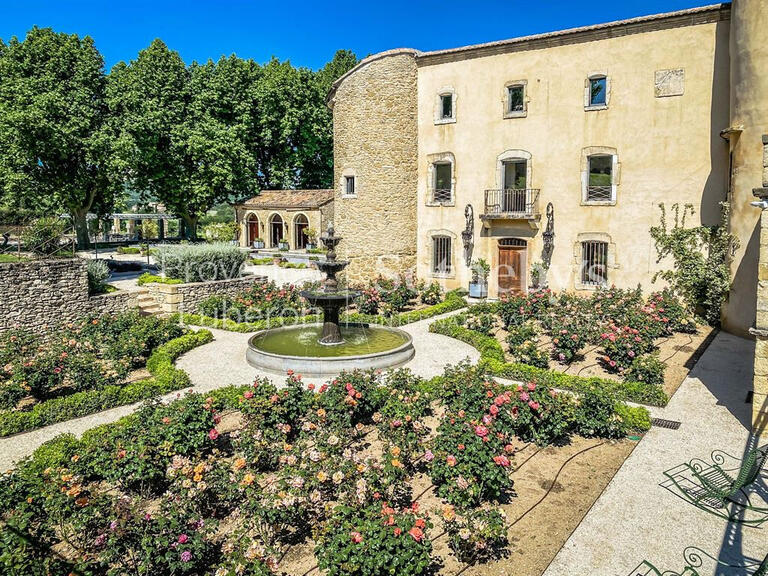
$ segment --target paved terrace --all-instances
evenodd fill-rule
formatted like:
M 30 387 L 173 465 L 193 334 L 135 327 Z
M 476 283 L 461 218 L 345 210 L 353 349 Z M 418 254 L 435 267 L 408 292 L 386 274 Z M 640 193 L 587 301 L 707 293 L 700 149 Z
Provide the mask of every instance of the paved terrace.
M 681 571 L 684 565 L 683 549 L 693 545 L 728 563 L 739 564 L 745 558 L 762 559 L 768 551 L 768 526 L 758 529 L 731 523 L 693 507 L 660 485 L 664 480 L 663 471 L 696 457 L 708 460 L 713 449 L 721 449 L 740 457 L 748 445 L 756 445 L 756 439 L 750 437 L 751 404 L 744 402 L 751 385 L 754 343 L 721 331 L 700 359 L 665 409 L 652 409 L 653 416 L 682 422 L 678 431 L 653 427 L 638 445 L 546 571 L 544 576 L 627 576 L 643 560 L 647 560 L 661 570 Z M 752 571 L 716 571 L 715 563 L 709 560 L 698 573 L 702 576 L 720 575 L 745 576 Z M 762 481 L 764 489 L 768 475 L 764 471 Z M 758 445 L 768 443 L 768 438 L 762 438 Z

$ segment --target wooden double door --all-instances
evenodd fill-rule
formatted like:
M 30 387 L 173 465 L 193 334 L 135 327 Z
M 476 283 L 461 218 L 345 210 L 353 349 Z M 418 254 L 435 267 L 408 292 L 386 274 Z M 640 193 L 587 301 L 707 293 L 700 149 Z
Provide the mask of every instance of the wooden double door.
M 527 242 L 523 240 L 511 238 L 499 240 L 498 251 L 498 289 L 499 295 L 511 293 L 524 293 L 526 290 L 526 276 Z

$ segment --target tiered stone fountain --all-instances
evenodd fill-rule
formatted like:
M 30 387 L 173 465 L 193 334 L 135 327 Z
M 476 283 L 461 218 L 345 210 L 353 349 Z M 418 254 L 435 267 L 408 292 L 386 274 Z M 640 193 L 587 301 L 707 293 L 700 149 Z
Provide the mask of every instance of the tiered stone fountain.
M 360 293 L 340 288 L 336 275 L 347 266 L 349 262 L 336 260 L 336 247 L 342 238 L 336 236 L 333 226 L 329 225 L 328 229 L 320 238 L 327 250 L 326 259 L 317 263 L 318 267 L 325 275 L 319 290 L 307 290 L 301 292 L 302 297 L 312 306 L 322 310 L 323 322 L 319 324 L 303 324 L 260 331 L 250 338 L 246 361 L 253 366 L 266 371 L 283 373 L 289 370 L 308 376 L 326 376 L 358 368 L 390 368 L 400 366 L 412 358 L 414 354 L 411 336 L 402 330 L 384 326 L 340 322 L 340 314 Z

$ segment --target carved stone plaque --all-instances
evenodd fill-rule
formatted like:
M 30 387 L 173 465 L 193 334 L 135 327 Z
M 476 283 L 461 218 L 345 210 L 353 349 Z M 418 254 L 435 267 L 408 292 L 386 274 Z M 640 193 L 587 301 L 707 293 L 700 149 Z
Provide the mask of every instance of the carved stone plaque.
M 657 70 L 655 73 L 655 95 L 657 98 L 683 95 L 684 91 L 684 69 L 669 69 L 667 70 Z

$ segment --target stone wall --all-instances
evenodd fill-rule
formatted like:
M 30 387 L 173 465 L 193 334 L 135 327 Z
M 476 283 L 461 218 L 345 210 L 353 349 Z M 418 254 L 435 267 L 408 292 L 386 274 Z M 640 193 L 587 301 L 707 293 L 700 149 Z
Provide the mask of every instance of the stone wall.
M 256 283 L 265 281 L 264 276 L 251 275 L 240 278 L 208 282 L 181 284 L 149 284 L 145 286 L 146 291 L 157 303 L 163 313 L 181 312 L 186 313 L 196 313 L 198 304 L 212 295 L 223 296 L 234 296 L 250 288 Z
M 80 259 L 37 261 L 0 264 L 0 332 L 17 326 L 29 329 L 46 331 L 60 324 L 75 321 L 89 314 L 116 313 L 138 306 L 138 297 L 135 293 L 121 292 L 90 297 L 88 293 L 87 263 Z
M 757 306 L 755 327 L 750 331 L 756 338 L 754 369 L 753 422 L 753 429 L 758 435 L 768 429 L 768 211 L 763 210 L 760 219 L 760 231 L 757 296 Z M 768 135 L 764 135 L 762 139 L 763 143 L 763 188 L 755 189 L 754 195 L 764 200 L 768 199 Z
M 365 60 L 338 83 L 331 101 L 334 118 L 334 223 L 337 234 L 344 238 L 338 249 L 339 258 L 351 260 L 346 272 L 348 280 L 357 281 L 374 277 L 379 273 L 390 275 L 406 271 L 415 265 L 416 243 L 417 161 L 417 74 L 414 50 L 399 50 L 377 55 Z M 346 176 L 355 176 L 355 196 L 345 195 Z

